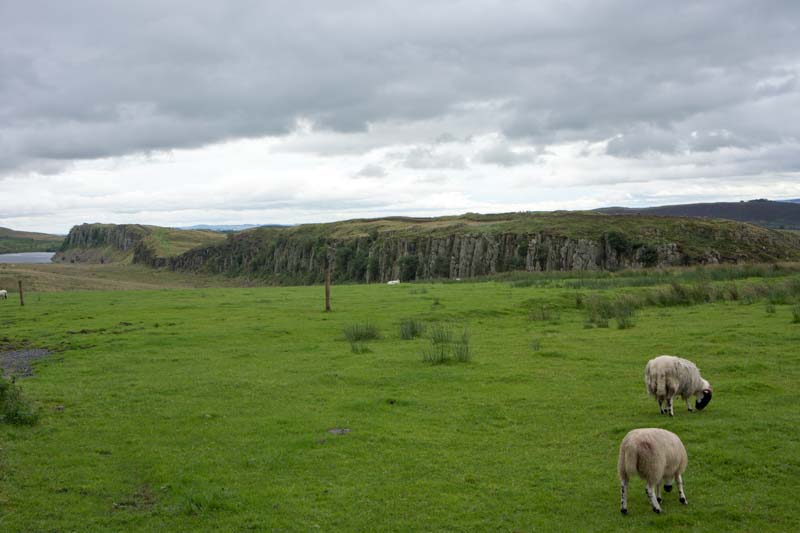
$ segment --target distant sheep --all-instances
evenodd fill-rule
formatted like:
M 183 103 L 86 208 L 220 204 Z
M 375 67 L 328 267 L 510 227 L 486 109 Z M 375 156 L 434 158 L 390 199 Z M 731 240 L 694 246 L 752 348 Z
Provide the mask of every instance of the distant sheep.
M 400 284 L 400 280 L 391 280 L 386 283 L 389 285 L 393 285 Z
M 661 513 L 661 484 L 664 483 L 664 492 L 671 492 L 673 482 L 677 480 L 680 503 L 688 504 L 683 488 L 682 475 L 688 463 L 688 457 L 684 446 L 679 437 L 670 431 L 657 428 L 644 428 L 631 430 L 621 442 L 618 463 L 618 473 L 621 485 L 621 514 L 627 514 L 627 496 L 629 479 L 635 474 L 646 481 L 646 493 L 654 512 Z
M 704 409 L 711 400 L 713 391 L 709 382 L 702 378 L 698 369 L 693 362 L 675 356 L 663 355 L 650 360 L 647 364 L 645 371 L 645 380 L 648 394 L 653 395 L 658 402 L 661 413 L 673 416 L 673 400 L 676 395 L 680 395 L 685 401 L 689 412 L 693 411 L 690 401 L 691 396 L 697 396 L 695 405 L 698 410 Z
M 0 299 L 7 299 L 8 295 L 7 290 L 0 290 Z

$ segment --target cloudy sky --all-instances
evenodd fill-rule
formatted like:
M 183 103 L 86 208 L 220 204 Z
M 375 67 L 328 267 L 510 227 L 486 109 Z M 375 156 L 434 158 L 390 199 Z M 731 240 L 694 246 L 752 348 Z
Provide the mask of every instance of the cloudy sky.
M 419 3 L 370 1 L 74 1 L 0 0 L 0 226 L 62 233 L 78 222 L 137 222 L 172 226 L 202 223 L 297 223 L 361 217 L 592 208 L 611 205 L 644 206 L 695 201 L 800 198 L 800 2 L 723 0 L 699 2 L 583 1 L 429 1 Z

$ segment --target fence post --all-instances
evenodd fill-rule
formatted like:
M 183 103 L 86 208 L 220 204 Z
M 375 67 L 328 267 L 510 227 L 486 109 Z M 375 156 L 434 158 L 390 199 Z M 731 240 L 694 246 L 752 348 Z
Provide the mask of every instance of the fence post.
M 329 313 L 331 309 L 330 300 L 330 267 L 328 266 L 325 271 L 325 311 Z
M 20 305 L 24 307 L 24 301 L 23 288 L 22 279 L 18 281 L 19 291 Z

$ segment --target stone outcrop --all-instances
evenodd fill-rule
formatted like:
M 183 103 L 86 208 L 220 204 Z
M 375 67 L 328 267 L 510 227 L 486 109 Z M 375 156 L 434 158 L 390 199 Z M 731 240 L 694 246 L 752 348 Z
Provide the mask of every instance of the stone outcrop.
M 772 261 L 792 258 L 792 246 L 770 246 L 769 241 L 749 243 L 736 253 L 726 255 L 718 249 L 690 250 L 680 242 L 665 242 L 656 239 L 650 242 L 632 241 L 621 234 L 607 233 L 596 239 L 572 237 L 545 232 L 523 233 L 455 233 L 447 235 L 397 235 L 390 232 L 347 239 L 334 238 L 313 240 L 247 232 L 232 236 L 224 243 L 191 251 L 169 259 L 169 267 L 175 270 L 201 271 L 233 275 L 249 275 L 270 278 L 278 282 L 311 283 L 322 281 L 326 264 L 330 265 L 333 278 L 342 281 L 384 282 L 395 279 L 473 278 L 512 270 L 541 271 L 619 270 L 625 268 L 657 267 L 744 261 Z M 795 247 L 794 258 L 800 249 Z
M 187 233 L 149 226 L 86 224 L 72 228 L 56 260 L 91 261 L 126 261 L 175 270 L 264 278 L 275 283 L 315 283 L 323 281 L 326 267 L 330 267 L 334 281 L 383 282 L 395 279 L 467 279 L 510 271 L 579 271 L 742 262 L 765 262 L 800 259 L 800 236 L 734 222 L 655 217 L 615 216 L 581 213 L 513 213 L 493 215 L 469 215 L 431 219 L 391 218 L 277 228 L 265 227 L 227 235 L 214 234 L 214 243 L 193 247 L 208 236 L 199 235 L 187 242 Z M 163 250 L 174 250 L 171 256 Z

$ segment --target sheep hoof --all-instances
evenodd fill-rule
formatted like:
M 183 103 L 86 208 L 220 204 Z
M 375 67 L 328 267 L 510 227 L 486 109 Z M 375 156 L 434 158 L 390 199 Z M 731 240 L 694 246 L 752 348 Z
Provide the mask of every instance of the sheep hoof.
M 680 503 L 685 504 L 683 505 L 688 505 L 688 502 L 686 498 L 682 497 L 680 499 Z
M 662 499 L 661 497 L 657 497 L 657 501 L 659 504 L 662 503 Z
M 671 485 L 664 485 L 664 491 L 667 492 L 671 492 L 673 488 L 673 486 Z
M 621 514 L 626 515 L 628 514 L 628 510 L 625 508 L 621 508 L 621 511 L 620 509 Z
M 661 512 L 661 509 L 656 507 L 653 507 L 653 511 L 658 514 L 662 513 Z

